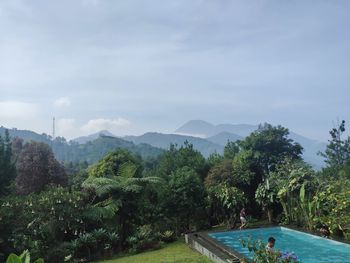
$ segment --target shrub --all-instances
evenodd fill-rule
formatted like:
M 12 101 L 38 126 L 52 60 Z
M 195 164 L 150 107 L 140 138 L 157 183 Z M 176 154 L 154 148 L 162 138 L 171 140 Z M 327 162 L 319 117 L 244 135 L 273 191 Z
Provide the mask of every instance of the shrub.
M 140 252 L 151 249 L 156 249 L 160 248 L 160 235 L 158 232 L 154 232 L 151 227 L 150 225 L 144 225 L 142 226 L 137 228 L 137 229 L 136 233 L 128 238 L 127 241 L 133 252 Z

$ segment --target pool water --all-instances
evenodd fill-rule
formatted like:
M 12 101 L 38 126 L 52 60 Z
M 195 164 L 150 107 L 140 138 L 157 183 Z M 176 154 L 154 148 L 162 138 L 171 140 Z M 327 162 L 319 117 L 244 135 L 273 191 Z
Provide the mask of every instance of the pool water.
M 282 227 L 270 227 L 268 228 L 250 229 L 248 230 L 223 232 L 215 233 L 210 233 L 209 236 L 215 239 L 229 248 L 242 254 L 249 258 L 253 258 L 253 254 L 249 252 L 247 248 L 243 248 L 240 241 L 242 239 L 247 240 L 250 235 L 254 240 L 259 239 L 266 243 L 269 237 L 273 236 L 276 240 L 275 249 L 282 252 L 294 252 L 302 263 L 321 263 L 325 262 L 332 263 L 350 263 L 350 245 L 301 232 Z

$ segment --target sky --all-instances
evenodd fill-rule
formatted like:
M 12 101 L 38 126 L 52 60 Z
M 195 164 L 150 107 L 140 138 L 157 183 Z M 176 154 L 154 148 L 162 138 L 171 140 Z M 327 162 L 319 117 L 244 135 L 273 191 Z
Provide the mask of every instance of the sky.
M 314 139 L 326 141 L 329 136 L 328 132 L 338 120 L 350 121 L 350 0 L 295 0 L 291 1 L 283 0 L 190 0 L 66 0 L 54 1 L 0 0 L 0 125 L 10 128 L 28 129 L 41 133 L 52 134 L 52 117 L 56 117 L 56 135 L 65 137 L 69 139 L 107 129 L 119 136 L 155 131 L 170 133 L 189 120 L 200 119 L 216 124 L 225 123 L 239 123 L 256 124 L 266 122 L 283 125 L 293 131 Z

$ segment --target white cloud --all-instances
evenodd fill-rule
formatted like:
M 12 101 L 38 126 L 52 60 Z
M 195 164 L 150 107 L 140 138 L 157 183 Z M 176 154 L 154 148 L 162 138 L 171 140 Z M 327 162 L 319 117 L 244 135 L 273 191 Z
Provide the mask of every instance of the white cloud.
M 71 100 L 67 97 L 62 97 L 60 98 L 56 100 L 55 99 L 54 105 L 59 108 L 69 107 L 71 104 Z
M 131 125 L 131 121 L 122 118 L 112 119 L 108 119 L 98 118 L 100 119 L 95 119 L 89 120 L 86 124 L 81 127 L 81 131 L 85 133 L 85 134 L 89 134 L 98 132 L 102 130 L 108 130 L 114 133 L 119 135 L 124 132 L 126 128 L 127 128 Z
M 56 136 L 61 136 L 70 138 L 71 136 L 72 138 L 72 134 L 75 134 L 76 130 L 75 123 L 76 123 L 75 119 L 67 118 L 61 118 L 63 119 L 58 119 L 56 123 L 57 131 Z
M 29 103 L 18 101 L 0 101 L 0 118 L 3 119 L 20 119 L 18 120 L 32 118 L 38 115 L 39 109 L 38 105 L 33 103 Z

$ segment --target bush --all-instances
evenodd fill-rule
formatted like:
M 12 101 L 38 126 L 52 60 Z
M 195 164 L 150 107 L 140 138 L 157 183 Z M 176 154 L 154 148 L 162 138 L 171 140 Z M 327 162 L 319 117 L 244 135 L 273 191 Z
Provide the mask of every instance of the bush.
M 161 235 L 161 240 L 164 242 L 168 243 L 172 242 L 176 240 L 176 236 L 174 232 L 170 230 L 166 230 L 168 231 L 164 231 Z
M 4 240 L 8 240 L 6 247 L 0 245 L 0 249 L 7 254 L 13 251 L 19 252 L 28 249 L 34 257 L 41 257 L 50 262 L 55 262 L 56 255 L 61 253 L 54 252 L 60 248 L 62 243 L 72 240 L 85 231 L 86 227 L 91 224 L 85 214 L 90 208 L 85 202 L 82 194 L 78 192 L 72 192 L 60 187 L 55 187 L 43 192 L 26 196 L 10 196 L 0 200 L 0 231 Z
M 128 244 L 131 248 L 132 253 L 133 252 L 140 252 L 151 249 L 156 249 L 160 248 L 160 235 L 158 232 L 154 232 L 151 227 L 150 225 L 144 225 L 142 226 L 137 228 L 137 230 L 135 234 L 131 236 L 127 239 Z

